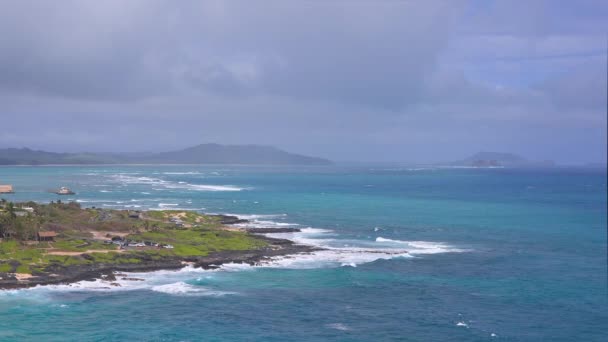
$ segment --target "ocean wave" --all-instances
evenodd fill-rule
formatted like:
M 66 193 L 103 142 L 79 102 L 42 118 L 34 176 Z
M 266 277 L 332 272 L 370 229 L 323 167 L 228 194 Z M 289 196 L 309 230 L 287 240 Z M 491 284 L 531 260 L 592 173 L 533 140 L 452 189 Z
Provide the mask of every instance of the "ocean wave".
M 200 175 L 201 173 L 202 172 L 192 171 L 190 172 L 162 172 L 162 174 L 167 175 Z
M 150 185 L 155 190 L 177 189 L 180 190 L 205 191 L 241 191 L 246 189 L 230 185 L 218 185 L 198 184 L 194 184 L 186 182 L 174 182 L 152 177 L 141 176 L 139 177 L 122 174 L 111 175 L 112 179 L 125 185 L 134 184 Z
M 299 226 L 299 225 L 295 223 L 283 222 L 279 222 L 268 220 L 253 220 L 248 223 L 238 224 L 234 225 L 238 227 L 251 228 L 280 228 L 295 227 Z
M 342 331 L 347 331 L 351 329 L 343 323 L 329 323 L 331 324 L 326 324 L 326 327 Z
M 24 296 L 32 300 L 43 301 L 48 300 L 48 292 L 87 292 L 92 291 L 97 292 L 120 291 L 149 290 L 157 292 L 162 292 L 170 294 L 185 294 L 194 293 L 198 295 L 219 296 L 227 294 L 233 294 L 232 292 L 218 291 L 212 290 L 201 286 L 184 283 L 185 285 L 179 284 L 186 280 L 196 278 L 206 274 L 212 274 L 219 270 L 207 270 L 200 268 L 195 268 L 189 265 L 177 270 L 162 270 L 150 272 L 126 272 L 116 273 L 116 280 L 97 279 L 92 281 L 87 280 L 68 284 L 54 285 L 40 285 L 29 288 L 0 291 L 0 296 Z
M 279 218 L 286 217 L 289 215 L 282 213 L 284 214 L 245 214 L 227 213 L 223 213 L 223 215 L 237 216 L 241 219 L 253 220 L 261 218 Z
M 200 279 L 218 272 L 240 272 L 260 268 L 306 269 L 340 267 L 352 267 L 380 260 L 388 260 L 398 258 L 412 258 L 419 254 L 433 254 L 467 251 L 442 242 L 411 240 L 400 240 L 378 237 L 374 241 L 366 240 L 348 240 L 340 239 L 335 231 L 327 229 L 311 227 L 303 227 L 297 232 L 265 234 L 268 236 L 288 239 L 297 243 L 321 248 L 321 250 L 293 255 L 272 257 L 255 265 L 230 263 L 221 265 L 218 269 L 208 270 L 187 266 L 179 270 L 167 270 L 143 273 L 126 273 L 126 276 L 117 276 L 115 281 L 104 280 L 86 281 L 65 285 L 51 285 L 18 291 L 111 291 L 148 290 L 173 295 L 218 296 L 223 296 L 234 292 L 219 291 L 202 286 L 188 283 L 192 279 Z M 253 214 L 235 216 L 252 220 L 244 226 L 253 227 L 259 226 L 280 228 L 286 225 L 299 225 L 285 222 L 276 222 L 269 219 L 285 219 L 288 214 Z M 178 209 L 179 203 L 160 202 L 156 211 L 165 208 Z
M 174 207 L 180 205 L 176 203 L 159 203 L 158 206 L 161 207 Z
M 357 248 L 334 248 L 330 249 L 292 256 L 279 257 L 275 257 L 260 266 L 275 268 L 302 269 L 326 268 L 347 266 L 354 267 L 358 265 L 373 262 L 379 260 L 386 260 L 396 258 L 406 258 L 411 257 L 407 250 L 380 250 Z
M 389 239 L 381 237 L 377 237 L 376 242 L 384 243 L 388 245 L 392 244 L 403 245 L 409 247 L 410 254 L 431 254 L 455 252 L 464 252 L 468 250 L 464 249 L 456 248 L 447 244 L 442 242 L 422 241 L 413 241 L 399 240 Z
M 76 199 L 75 201 L 78 203 L 124 203 L 120 201 L 108 200 L 103 200 L 85 199 Z
M 172 295 L 184 295 L 207 296 L 211 296 L 218 297 L 226 295 L 236 294 L 235 292 L 221 291 L 211 290 L 207 288 L 200 286 L 192 285 L 181 281 L 173 283 L 153 286 L 151 288 L 152 291 L 159 292 Z

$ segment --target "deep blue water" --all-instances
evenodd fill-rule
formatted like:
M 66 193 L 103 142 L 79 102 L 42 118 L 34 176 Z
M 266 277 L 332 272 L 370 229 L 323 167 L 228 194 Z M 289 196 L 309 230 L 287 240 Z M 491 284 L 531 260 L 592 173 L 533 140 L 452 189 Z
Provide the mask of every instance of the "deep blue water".
M 77 167 L 0 167 L 0 183 L 12 183 L 17 193 L 3 197 L 16 201 L 31 200 L 47 202 L 58 198 L 46 190 L 68 185 L 78 194 L 69 198 L 87 206 L 145 209 L 178 208 L 245 215 L 260 227 L 298 225 L 304 233 L 282 235 L 299 241 L 331 248 L 328 252 L 282 260 L 260 267 L 228 266 L 219 271 L 186 270 L 136 275 L 148 279 L 144 282 L 124 282 L 120 289 L 106 290 L 102 282 L 0 292 L 0 340 L 42 340 L 259 341 L 432 341 L 451 340 L 474 341 L 496 340 L 513 341 L 605 341 L 608 324 L 607 271 L 606 170 L 554 169 L 550 170 L 393 168 L 355 167 L 279 168 L 222 166 L 81 166 Z

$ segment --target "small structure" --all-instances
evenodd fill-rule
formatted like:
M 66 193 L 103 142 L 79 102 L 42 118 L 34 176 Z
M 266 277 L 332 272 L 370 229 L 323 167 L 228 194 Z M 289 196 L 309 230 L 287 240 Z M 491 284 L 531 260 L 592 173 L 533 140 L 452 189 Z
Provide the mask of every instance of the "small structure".
M 129 218 L 133 218 L 137 219 L 141 218 L 141 212 L 139 211 L 130 211 L 128 212 L 128 216 Z
M 6 193 L 4 194 L 10 193 L 14 193 L 14 191 L 12 185 L 0 185 L 0 193 Z
M 57 235 L 57 233 L 53 231 L 46 231 L 42 232 L 38 232 L 38 241 L 54 241 L 54 239 Z
M 184 222 L 178 217 L 172 217 L 168 220 L 174 224 L 179 227 L 183 227 L 184 226 Z

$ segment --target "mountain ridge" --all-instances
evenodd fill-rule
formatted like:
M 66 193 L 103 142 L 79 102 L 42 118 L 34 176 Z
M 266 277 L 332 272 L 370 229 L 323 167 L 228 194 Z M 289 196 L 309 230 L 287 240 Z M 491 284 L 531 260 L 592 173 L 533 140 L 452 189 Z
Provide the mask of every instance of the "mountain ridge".
M 287 152 L 271 146 L 251 145 L 225 145 L 209 143 L 210 144 L 201 144 L 174 151 L 154 153 L 92 153 L 88 152 L 73 153 L 50 152 L 25 148 L 8 148 L 0 149 L 0 165 L 54 165 L 77 164 L 232 164 L 255 165 L 326 165 L 333 164 L 330 160 Z

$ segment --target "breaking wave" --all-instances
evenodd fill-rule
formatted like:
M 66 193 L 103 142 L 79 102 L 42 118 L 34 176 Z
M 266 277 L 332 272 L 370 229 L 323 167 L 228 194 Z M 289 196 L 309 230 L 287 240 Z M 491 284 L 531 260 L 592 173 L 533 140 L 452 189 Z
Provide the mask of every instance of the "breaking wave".
M 210 289 L 200 286 L 192 285 L 181 281 L 173 283 L 150 287 L 152 291 L 159 292 L 172 295 L 182 295 L 215 296 L 219 297 L 225 295 L 236 294 L 235 292 L 221 291 L 210 290 Z
M 169 181 L 158 178 L 148 177 L 140 177 L 123 174 L 111 175 L 112 179 L 124 185 L 136 184 L 149 185 L 156 189 L 166 190 L 167 189 L 187 190 L 198 191 L 240 191 L 245 189 L 230 185 L 219 185 L 197 184 L 193 184 L 181 181 L 177 182 Z
M 192 279 L 199 281 L 218 272 L 239 272 L 261 268 L 306 269 L 341 267 L 353 267 L 370 262 L 400 258 L 412 258 L 419 254 L 429 254 L 463 252 L 467 251 L 442 242 L 398 240 L 379 237 L 372 241 L 366 240 L 350 240 L 340 239 L 335 231 L 321 228 L 304 227 L 298 232 L 264 234 L 270 237 L 288 239 L 300 244 L 318 247 L 322 250 L 293 255 L 272 257 L 256 265 L 227 263 L 214 270 L 206 270 L 188 265 L 179 270 L 166 270 L 142 273 L 132 273 L 116 274 L 116 279 L 108 280 L 101 279 L 64 285 L 50 285 L 18 290 L 0 291 L 2 295 L 18 294 L 27 291 L 27 296 L 45 298 L 40 293 L 51 291 L 116 291 L 145 290 L 178 296 L 211 296 L 218 297 L 237 293 L 217 290 L 203 286 L 186 282 Z M 288 223 L 271 221 L 270 218 L 287 219 L 287 214 L 242 215 L 238 217 L 250 219 L 249 227 L 260 226 L 282 228 Z M 158 203 L 162 207 L 175 207 L 176 203 Z

